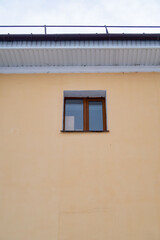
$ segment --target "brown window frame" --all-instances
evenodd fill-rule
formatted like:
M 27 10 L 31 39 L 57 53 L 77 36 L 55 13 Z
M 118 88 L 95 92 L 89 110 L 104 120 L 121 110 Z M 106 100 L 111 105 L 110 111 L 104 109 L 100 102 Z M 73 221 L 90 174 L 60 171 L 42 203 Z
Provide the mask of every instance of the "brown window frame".
M 108 131 L 107 129 L 106 112 L 106 102 L 104 97 L 72 97 L 64 97 L 64 103 L 63 120 L 63 131 L 66 132 L 103 132 Z M 69 99 L 79 99 L 83 100 L 83 130 L 65 130 L 65 112 L 66 100 Z M 98 130 L 92 131 L 94 130 L 89 130 L 89 102 L 91 101 L 100 101 L 102 102 L 103 120 L 103 130 Z

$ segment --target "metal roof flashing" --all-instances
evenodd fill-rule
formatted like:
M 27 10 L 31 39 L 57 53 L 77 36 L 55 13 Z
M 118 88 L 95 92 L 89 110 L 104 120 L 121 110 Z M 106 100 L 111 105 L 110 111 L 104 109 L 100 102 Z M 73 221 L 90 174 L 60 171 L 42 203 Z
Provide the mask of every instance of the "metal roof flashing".
M 126 33 L 124 34 L 110 33 L 102 34 L 99 33 L 95 34 L 0 34 L 0 41 L 4 42 L 23 41 L 132 41 L 130 40 L 137 41 L 159 41 L 160 39 L 160 33 L 155 33 L 149 34 L 143 33 L 145 34 L 130 34 Z

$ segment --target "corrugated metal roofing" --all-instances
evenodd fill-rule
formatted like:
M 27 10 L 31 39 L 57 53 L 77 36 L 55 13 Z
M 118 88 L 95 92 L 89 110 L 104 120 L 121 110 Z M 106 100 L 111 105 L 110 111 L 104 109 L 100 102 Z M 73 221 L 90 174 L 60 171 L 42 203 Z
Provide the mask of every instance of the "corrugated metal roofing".
M 150 40 L 152 41 L 23 41 L 5 42 L 1 42 L 0 40 L 0 49 L 3 48 L 149 48 L 153 47 L 152 48 L 160 47 L 160 41 L 154 41 Z
M 10 67 L 33 66 L 134 66 L 138 65 L 151 66 L 160 66 L 160 41 L 59 41 L 19 41 L 17 42 L 0 42 L 0 67 Z

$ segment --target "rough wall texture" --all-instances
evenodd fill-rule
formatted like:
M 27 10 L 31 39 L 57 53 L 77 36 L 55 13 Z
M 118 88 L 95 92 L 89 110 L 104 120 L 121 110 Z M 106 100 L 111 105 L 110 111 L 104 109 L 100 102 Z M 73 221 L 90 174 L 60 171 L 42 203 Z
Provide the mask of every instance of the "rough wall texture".
M 115 74 L 44 74 L 0 75 L 0 229 L 0 240 L 108 240 L 160 240 L 160 234 L 160 73 L 119 73 Z M 63 90 L 107 90 L 107 105 L 109 133 L 65 133 L 59 132 L 62 128 L 63 97 Z

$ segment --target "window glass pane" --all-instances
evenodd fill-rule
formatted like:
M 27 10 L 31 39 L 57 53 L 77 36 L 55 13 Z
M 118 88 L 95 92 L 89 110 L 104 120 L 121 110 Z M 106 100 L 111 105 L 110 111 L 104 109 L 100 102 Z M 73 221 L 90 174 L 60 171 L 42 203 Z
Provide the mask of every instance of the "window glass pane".
M 65 104 L 65 130 L 71 130 L 69 131 L 78 130 L 83 130 L 83 100 L 81 99 L 66 99 Z
M 89 101 L 89 130 L 92 131 L 103 131 L 103 114 L 102 101 Z

